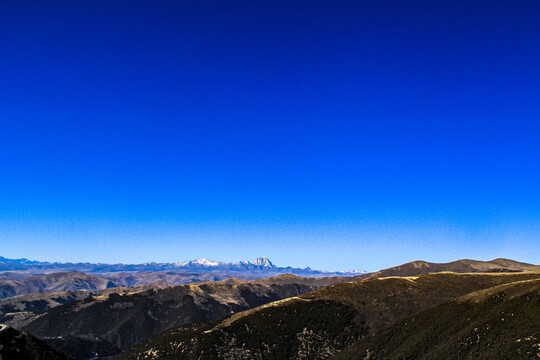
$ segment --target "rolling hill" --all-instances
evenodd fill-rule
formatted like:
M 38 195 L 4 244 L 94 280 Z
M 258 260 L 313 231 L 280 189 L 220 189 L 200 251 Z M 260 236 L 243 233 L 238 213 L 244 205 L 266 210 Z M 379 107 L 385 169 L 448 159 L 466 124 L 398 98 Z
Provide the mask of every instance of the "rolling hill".
M 59 292 L 71 290 L 100 290 L 116 286 L 112 281 L 92 275 L 86 274 L 76 271 L 71 271 L 35 276 L 30 276 L 19 280 L 5 279 L 0 279 L 0 299 L 21 295 L 46 292 Z
M 428 273 L 448 272 L 463 273 L 499 273 L 522 272 L 540 272 L 540 265 L 527 264 L 507 259 L 497 259 L 489 261 L 483 261 L 464 259 L 446 263 L 435 263 L 418 260 L 364 275 L 363 278 L 375 278 L 395 276 L 415 276 Z

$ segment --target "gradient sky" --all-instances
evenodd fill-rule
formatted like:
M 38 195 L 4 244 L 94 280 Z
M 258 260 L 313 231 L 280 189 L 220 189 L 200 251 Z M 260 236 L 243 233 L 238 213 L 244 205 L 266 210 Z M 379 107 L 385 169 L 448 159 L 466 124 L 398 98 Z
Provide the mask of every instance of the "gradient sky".
M 336 270 L 356 268 L 374 270 L 418 259 L 441 262 L 465 258 L 487 260 L 502 257 L 540 264 L 540 1 L 386 1 L 250 0 L 120 1 L 116 0 L 38 1 L 9 0 L 0 2 L 0 256 L 55 261 L 124 262 L 169 262 L 206 257 L 214 260 L 235 261 L 266 255 L 277 265 Z

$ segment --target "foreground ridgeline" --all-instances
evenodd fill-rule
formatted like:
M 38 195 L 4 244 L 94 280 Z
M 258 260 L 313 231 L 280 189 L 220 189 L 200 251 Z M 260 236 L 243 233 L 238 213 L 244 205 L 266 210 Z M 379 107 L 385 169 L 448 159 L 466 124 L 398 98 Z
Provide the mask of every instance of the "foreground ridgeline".
M 540 267 L 503 259 L 488 262 L 465 260 L 442 264 L 417 261 L 372 273 L 354 276 L 302 277 L 290 274 L 254 280 L 231 279 L 174 285 L 164 280 L 177 276 L 177 272 L 121 272 L 108 274 L 126 282 L 144 277 L 153 281 L 140 285 L 114 287 L 107 283 L 111 278 L 74 272 L 70 275 L 77 287 L 75 291 L 47 292 L 51 289 L 65 289 L 69 281 L 61 276 L 50 274 L 29 277 L 11 270 L 11 281 L 24 281 L 44 292 L 16 296 L 0 301 L 0 322 L 24 332 L 22 336 L 32 340 L 37 352 L 54 350 L 58 356 L 64 356 L 60 351 L 76 359 L 98 359 L 112 356 L 116 359 L 321 359 L 536 359 L 540 357 L 539 337 L 540 333 Z M 259 259 L 256 266 L 274 266 L 266 259 Z M 4 350 L 0 348 L 2 359 L 9 359 Z M 216 266 L 213 262 L 199 266 Z M 50 276 L 45 282 L 40 276 Z

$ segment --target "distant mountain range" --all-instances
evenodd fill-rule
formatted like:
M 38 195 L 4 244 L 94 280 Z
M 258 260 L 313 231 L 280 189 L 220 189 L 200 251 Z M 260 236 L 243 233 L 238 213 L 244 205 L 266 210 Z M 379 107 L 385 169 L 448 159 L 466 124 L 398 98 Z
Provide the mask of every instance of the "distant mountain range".
M 111 264 L 43 262 L 29 260 L 25 258 L 19 259 L 8 259 L 0 256 L 0 271 L 31 270 L 37 271 L 42 270 L 70 271 L 74 270 L 89 273 L 129 272 L 127 271 L 147 272 L 166 271 L 207 272 L 225 272 L 232 273 L 251 274 L 258 278 L 263 277 L 274 276 L 287 273 L 310 277 L 347 276 L 359 275 L 366 272 L 359 270 L 332 272 L 318 270 L 314 270 L 310 268 L 277 267 L 266 257 L 259 257 L 253 262 L 247 261 L 243 261 L 235 263 L 229 263 L 209 260 L 205 258 L 196 260 L 170 263 L 158 263 L 152 262 L 141 264 Z
M 25 258 L 17 259 L 10 259 L 0 256 L 0 264 L 13 264 L 30 265 L 34 265 L 47 264 L 46 262 L 32 261 L 29 260 Z

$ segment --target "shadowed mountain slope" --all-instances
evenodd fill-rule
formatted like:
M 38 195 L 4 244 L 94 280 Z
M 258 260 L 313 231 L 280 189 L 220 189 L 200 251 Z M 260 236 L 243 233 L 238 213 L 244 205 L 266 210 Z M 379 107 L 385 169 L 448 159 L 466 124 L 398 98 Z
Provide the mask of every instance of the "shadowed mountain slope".
M 16 328 L 21 328 L 29 322 L 33 320 L 37 314 L 40 314 L 54 307 L 82 300 L 92 296 L 103 296 L 115 293 L 122 294 L 131 294 L 152 289 L 166 288 L 173 285 L 160 281 L 153 283 L 130 287 L 117 287 L 94 291 L 84 290 L 49 293 L 41 293 L 22 295 L 6 299 L 0 300 L 0 323 L 5 323 Z
M 457 300 L 435 307 L 403 320 L 376 334 L 368 337 L 337 354 L 333 359 L 342 360 L 416 359 L 420 360 L 437 359 L 457 360 L 462 359 L 538 359 L 540 355 L 540 279 L 535 279 L 498 286 L 469 294 Z
M 328 359 L 339 351 L 369 335 L 386 328 L 397 322 L 420 312 L 447 302 L 469 293 L 513 282 L 540 278 L 540 273 L 504 274 L 465 274 L 441 273 L 423 275 L 416 277 L 371 279 L 337 284 L 306 294 L 272 303 L 232 315 L 219 321 L 194 324 L 166 331 L 142 342 L 120 355 L 116 359 L 308 359 Z
M 44 342 L 28 334 L 16 330 L 5 325 L 0 324 L 0 359 L 8 360 L 12 359 L 53 360 L 68 360 L 72 358 L 55 349 Z

